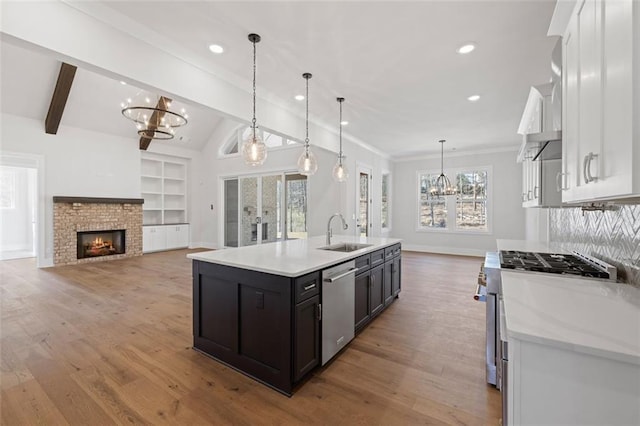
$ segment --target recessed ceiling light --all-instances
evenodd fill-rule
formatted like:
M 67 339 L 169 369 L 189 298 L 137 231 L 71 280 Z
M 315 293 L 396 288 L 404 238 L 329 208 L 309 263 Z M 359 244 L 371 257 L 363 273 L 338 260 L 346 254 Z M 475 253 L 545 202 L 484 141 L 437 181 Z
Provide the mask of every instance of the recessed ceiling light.
M 125 85 L 126 85 L 128 84 L 124 81 L 120 81 L 120 84 Z
M 215 44 L 211 44 L 209 45 L 209 49 L 212 53 L 219 54 L 220 54 L 224 52 L 224 48 L 222 46 Z
M 474 102 L 478 101 L 480 98 L 480 96 L 478 95 L 472 95 L 467 98 L 469 101 Z
M 349 123 L 349 122 L 345 120 L 346 121 L 341 121 L 341 122 L 340 124 L 344 126 L 348 125 Z
M 469 43 L 460 47 L 455 51 L 460 54 L 467 54 L 471 52 L 476 48 L 475 44 L 471 43 Z
M 294 98 L 299 101 L 301 101 L 305 99 L 305 96 L 303 95 L 295 95 L 295 97 Z

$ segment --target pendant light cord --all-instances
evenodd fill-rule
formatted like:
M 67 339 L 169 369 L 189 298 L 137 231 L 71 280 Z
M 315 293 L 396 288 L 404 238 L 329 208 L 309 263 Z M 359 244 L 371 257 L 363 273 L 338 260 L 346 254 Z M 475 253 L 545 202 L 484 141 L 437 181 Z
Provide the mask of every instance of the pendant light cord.
M 305 148 L 305 152 L 308 157 L 309 147 L 309 94 L 309 81 L 310 75 L 308 76 L 305 75 L 306 83 L 306 127 Z
M 253 138 L 253 143 L 255 143 L 256 137 L 256 42 L 254 39 L 253 44 L 253 88 L 252 86 L 253 92 L 253 116 L 252 120 Z
M 342 103 L 344 100 L 343 98 L 339 98 L 339 140 L 340 144 L 339 161 L 340 166 L 342 166 L 342 159 L 343 155 L 342 146 Z
M 443 168 L 443 153 L 444 141 L 440 141 L 441 145 L 441 174 L 444 175 Z

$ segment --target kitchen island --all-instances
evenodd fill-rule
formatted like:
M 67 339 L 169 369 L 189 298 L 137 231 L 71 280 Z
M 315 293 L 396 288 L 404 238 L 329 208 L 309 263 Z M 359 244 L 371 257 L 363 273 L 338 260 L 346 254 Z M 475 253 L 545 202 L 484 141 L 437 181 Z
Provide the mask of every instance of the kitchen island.
M 355 263 L 355 300 L 353 326 L 356 332 L 391 304 L 400 291 L 400 239 L 337 236 L 333 240 L 331 246 L 360 244 L 360 247 L 345 247 L 353 251 L 336 251 L 321 249 L 326 246 L 325 237 L 316 237 L 303 240 L 293 240 L 229 249 L 188 254 L 193 260 L 193 318 L 194 348 L 288 395 L 303 378 L 320 364 L 323 296 L 321 279 L 323 270 L 351 261 Z

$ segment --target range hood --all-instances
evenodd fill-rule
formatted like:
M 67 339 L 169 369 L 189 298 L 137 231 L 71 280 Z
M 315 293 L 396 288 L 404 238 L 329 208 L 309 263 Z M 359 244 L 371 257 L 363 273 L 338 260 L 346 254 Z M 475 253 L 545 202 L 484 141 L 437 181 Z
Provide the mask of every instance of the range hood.
M 523 135 L 523 141 L 518 156 L 518 162 L 529 160 L 533 161 L 557 159 L 562 158 L 562 133 L 561 128 L 562 108 L 561 99 L 562 89 L 561 40 L 558 40 L 552 54 L 551 68 L 552 72 L 552 78 L 550 83 L 535 86 L 531 87 L 526 106 L 517 132 Z

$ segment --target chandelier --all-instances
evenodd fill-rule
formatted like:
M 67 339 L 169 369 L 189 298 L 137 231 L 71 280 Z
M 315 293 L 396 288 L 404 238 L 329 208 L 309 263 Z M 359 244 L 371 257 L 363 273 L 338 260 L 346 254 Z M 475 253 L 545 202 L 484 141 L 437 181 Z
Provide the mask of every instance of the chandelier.
M 435 184 L 430 188 L 430 192 L 432 196 L 437 197 L 455 195 L 457 192 L 457 188 L 453 185 L 451 183 L 448 177 L 444 174 L 443 161 L 443 150 L 444 144 L 447 140 L 440 140 L 439 142 L 441 145 L 441 173 L 436 180 Z
M 262 165 L 266 159 L 267 155 L 266 146 L 256 131 L 257 126 L 256 125 L 256 43 L 260 42 L 261 38 L 258 34 L 252 34 L 254 33 L 248 35 L 248 39 L 253 45 L 253 84 L 252 88 L 253 92 L 253 114 L 251 127 L 252 131 L 244 140 L 242 146 L 242 154 L 246 164 L 254 166 Z
M 136 125 L 138 135 L 143 139 L 152 139 L 169 140 L 174 137 L 176 128 L 187 124 L 188 115 L 183 107 L 179 112 L 170 109 L 172 105 L 172 100 L 164 96 L 156 95 L 143 91 L 139 91 L 134 98 L 129 98 L 121 104 L 123 117 L 133 121 Z
M 304 73 L 303 77 L 306 81 L 306 133 L 304 151 L 298 159 L 298 170 L 300 174 L 308 176 L 313 175 L 317 171 L 318 165 L 314 154 L 310 151 L 309 138 L 309 104 L 308 100 L 309 96 L 309 80 L 313 75 L 309 73 Z
M 339 151 L 338 160 L 336 164 L 333 169 L 332 173 L 334 178 L 338 182 L 345 182 L 348 177 L 348 170 L 345 164 L 342 163 L 345 158 L 342 149 L 342 110 L 342 104 L 345 99 L 339 96 L 336 100 L 338 101 L 340 107 L 339 110 Z

